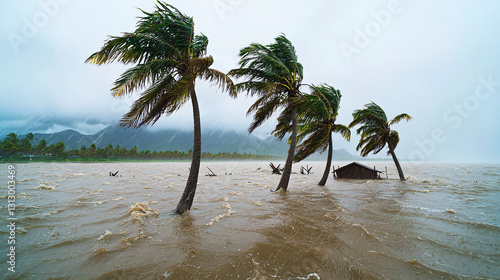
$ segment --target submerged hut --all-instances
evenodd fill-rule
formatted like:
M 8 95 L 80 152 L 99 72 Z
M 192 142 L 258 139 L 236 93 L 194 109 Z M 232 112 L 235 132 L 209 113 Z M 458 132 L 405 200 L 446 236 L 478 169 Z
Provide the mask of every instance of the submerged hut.
M 381 171 L 378 171 L 374 168 L 372 168 L 357 162 L 353 162 L 349 164 L 334 170 L 333 172 L 335 178 L 356 179 L 380 179 L 380 175 Z

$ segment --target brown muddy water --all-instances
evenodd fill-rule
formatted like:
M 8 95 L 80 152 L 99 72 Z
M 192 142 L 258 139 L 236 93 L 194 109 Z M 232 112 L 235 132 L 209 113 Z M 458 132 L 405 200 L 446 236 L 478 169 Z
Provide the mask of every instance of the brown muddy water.
M 187 179 L 189 163 L 44 163 L 16 164 L 16 272 L 8 271 L 9 235 L 7 216 L 7 164 L 0 164 L 3 179 L 1 204 L 3 220 L 0 243 L 2 259 L 0 278 L 7 279 L 500 279 L 500 165 L 403 164 L 405 174 L 411 178 L 404 182 L 399 181 L 393 164 L 376 162 L 377 169 L 389 168 L 389 180 L 334 180 L 332 176 L 325 187 L 316 186 L 324 167 L 323 162 L 308 162 L 315 174 L 310 175 L 292 174 L 288 192 L 272 192 L 281 177 L 271 174 L 268 162 L 202 162 L 199 184 L 192 211 L 182 216 L 172 215 Z M 209 178 L 207 166 L 219 176 Z M 109 177 L 109 172 L 119 171 L 119 177 Z M 303 163 L 294 165 L 294 171 L 298 172 Z

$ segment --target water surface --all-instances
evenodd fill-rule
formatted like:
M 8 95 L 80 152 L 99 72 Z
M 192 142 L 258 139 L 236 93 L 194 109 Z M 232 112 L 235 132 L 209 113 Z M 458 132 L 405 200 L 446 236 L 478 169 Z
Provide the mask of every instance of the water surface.
M 294 171 L 299 171 L 301 165 L 313 166 L 312 175 L 292 174 L 288 192 L 272 192 L 281 177 L 271 174 L 268 162 L 202 163 L 198 188 L 192 211 L 182 216 L 172 215 L 187 179 L 189 163 L 41 163 L 17 164 L 17 200 L 16 273 L 7 272 L 7 228 L 2 226 L 4 269 L 0 274 L 6 279 L 500 279 L 500 166 L 489 165 L 402 164 L 409 181 L 400 182 L 392 163 L 375 163 L 380 170 L 389 169 L 389 180 L 334 180 L 332 176 L 325 187 L 316 186 L 324 167 L 323 162 L 308 162 L 294 165 Z M 7 213 L 7 202 L 5 196 L 0 201 L 3 213 Z M 209 172 L 206 165 L 219 176 L 203 176 Z M 119 177 L 109 177 L 109 171 L 118 172 Z M 1 164 L 0 169 L 7 173 L 7 165 Z M 3 197 L 7 191 L 6 185 L 2 184 Z

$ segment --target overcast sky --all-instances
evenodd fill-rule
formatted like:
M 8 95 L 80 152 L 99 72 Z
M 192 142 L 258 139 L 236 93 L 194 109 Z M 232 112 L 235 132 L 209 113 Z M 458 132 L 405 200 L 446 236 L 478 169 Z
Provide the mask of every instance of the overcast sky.
M 397 150 L 399 157 L 414 160 L 499 162 L 500 154 L 500 35 L 500 1 L 321 1 L 289 0 L 285 1 L 205 0 L 174 0 L 167 2 L 194 18 L 196 31 L 209 37 L 209 53 L 215 60 L 213 67 L 225 72 L 237 66 L 239 49 L 253 42 L 268 44 L 282 32 L 291 40 L 304 67 L 304 82 L 308 84 L 327 83 L 341 90 L 342 98 L 338 122 L 348 125 L 352 118 L 351 113 L 372 100 L 380 105 L 390 118 L 404 112 L 415 118 L 411 122 L 397 124 L 393 128 L 399 132 L 401 140 Z M 110 125 L 115 125 L 128 109 L 134 99 L 114 99 L 110 94 L 111 85 L 128 66 L 118 65 L 95 66 L 83 63 L 88 56 L 101 48 L 108 35 L 119 35 L 123 32 L 132 32 L 141 13 L 138 9 L 154 11 L 154 1 L 150 0 L 41 0 L 37 1 L 4 1 L 0 14 L 0 46 L 1 68 L 0 138 L 11 132 L 22 134 L 29 132 L 55 132 L 71 128 L 87 134 L 93 134 Z M 236 101 L 205 82 L 197 82 L 203 128 L 220 128 L 245 132 L 251 120 L 245 113 L 252 102 L 242 94 Z M 159 121 L 152 129 L 170 128 L 192 130 L 191 105 L 185 107 L 172 116 Z M 354 136 L 350 144 L 335 135 L 335 148 L 344 148 L 353 154 L 359 138 Z M 257 131 L 257 136 L 264 137 L 272 130 L 274 123 L 271 119 Z

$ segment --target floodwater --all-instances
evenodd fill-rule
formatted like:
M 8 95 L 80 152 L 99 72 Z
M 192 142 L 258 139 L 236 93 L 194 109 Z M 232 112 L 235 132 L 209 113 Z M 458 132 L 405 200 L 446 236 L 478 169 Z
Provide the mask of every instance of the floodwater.
M 325 187 L 317 186 L 325 165 L 321 161 L 295 164 L 288 192 L 270 192 L 278 183 L 280 176 L 271 174 L 268 162 L 202 162 L 198 188 L 192 211 L 180 217 L 172 214 L 183 190 L 188 173 L 189 163 L 42 163 L 16 164 L 16 261 L 15 272 L 8 271 L 7 256 L 9 252 L 7 219 L 0 228 L 1 278 L 6 279 L 347 279 L 500 279 L 500 165 L 402 164 L 408 181 L 399 181 L 393 163 L 368 163 L 380 170 L 389 169 L 389 180 L 335 180 L 331 176 Z M 7 218 L 7 182 L 6 178 L 0 189 L 2 215 Z M 300 166 L 308 164 L 315 174 L 305 175 L 298 173 Z M 0 164 L 0 171 L 7 177 L 7 164 Z M 207 165 L 218 176 L 207 176 Z M 108 172 L 117 172 L 119 177 L 110 177 Z

